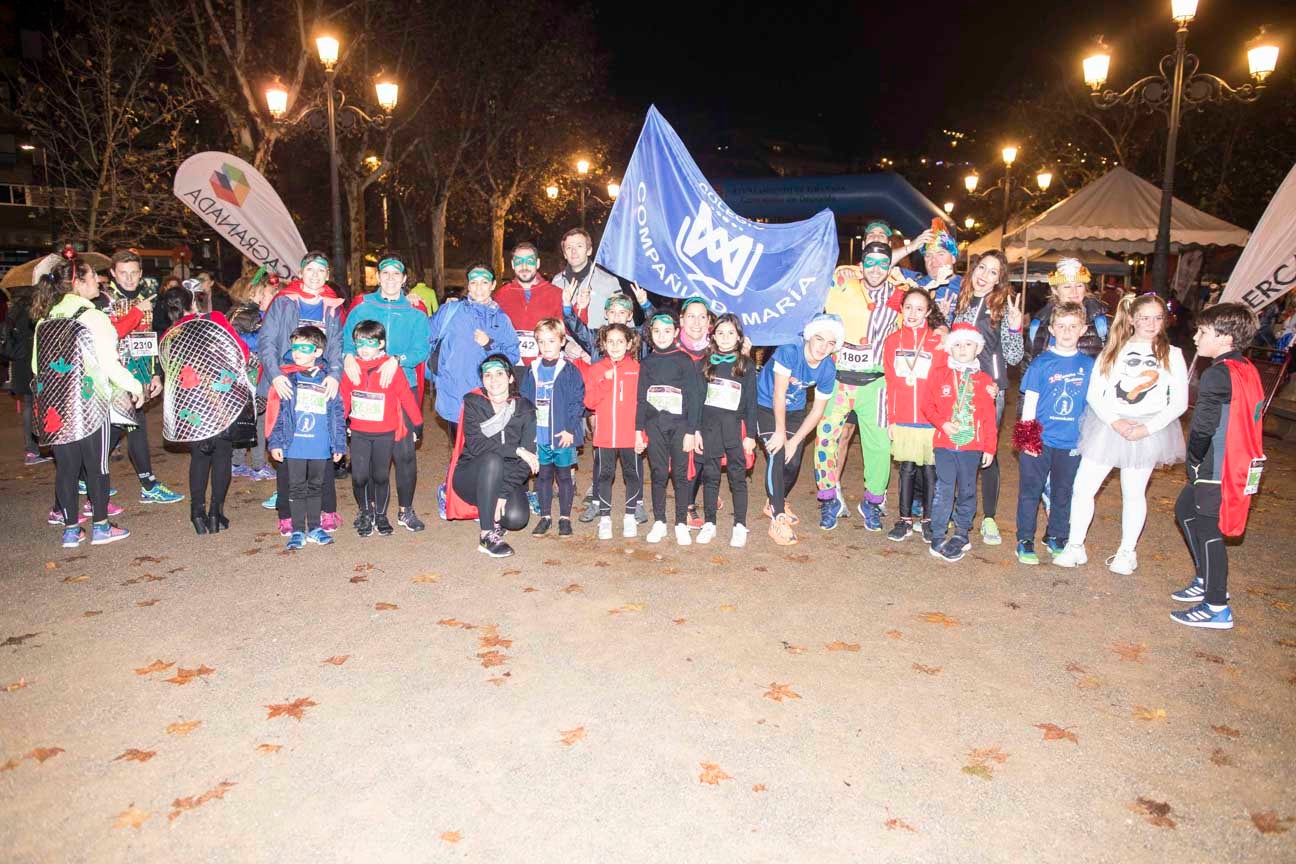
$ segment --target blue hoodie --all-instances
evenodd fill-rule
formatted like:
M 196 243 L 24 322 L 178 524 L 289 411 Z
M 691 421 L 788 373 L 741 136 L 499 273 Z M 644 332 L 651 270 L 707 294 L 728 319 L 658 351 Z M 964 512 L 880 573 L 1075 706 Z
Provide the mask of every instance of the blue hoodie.
M 332 455 L 346 453 L 346 421 L 340 396 L 336 395 L 323 403 L 324 413 L 297 410 L 297 401 L 304 396 L 301 387 L 306 384 L 317 392 L 322 389 L 326 376 L 324 366 L 318 365 L 308 372 L 292 365 L 280 367 L 280 374 L 286 375 L 293 384 L 294 396 L 293 400 L 278 400 L 277 391 L 272 390 L 267 411 L 267 445 L 269 449 L 283 449 L 285 459 L 318 459 L 331 460 Z
M 430 351 L 430 337 L 429 318 L 425 312 L 414 307 L 403 293 L 397 300 L 385 300 L 376 292 L 368 295 L 348 313 L 343 333 L 343 354 L 355 356 L 356 352 L 354 333 L 355 325 L 364 320 L 374 320 L 382 324 L 386 332 L 385 354 L 396 356 L 412 390 L 418 392 L 417 367 L 428 358 Z
M 443 304 L 430 323 L 430 334 L 442 333 L 435 385 L 436 389 L 435 408 L 438 415 L 452 423 L 458 423 L 464 395 L 481 386 L 479 366 L 489 354 L 498 353 L 505 355 L 514 366 L 520 362 L 519 346 L 516 332 L 509 318 L 494 301 L 479 303 L 467 299 Z M 477 329 L 484 331 L 490 340 L 486 347 L 479 346 L 473 337 Z

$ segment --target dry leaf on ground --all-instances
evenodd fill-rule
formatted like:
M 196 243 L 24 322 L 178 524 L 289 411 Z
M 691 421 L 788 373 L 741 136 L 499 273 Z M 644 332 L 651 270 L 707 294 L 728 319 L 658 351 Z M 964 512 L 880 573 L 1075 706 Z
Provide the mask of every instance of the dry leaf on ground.
M 706 762 L 699 763 L 703 771 L 699 776 L 699 782 L 710 785 L 717 785 L 724 780 L 732 780 L 733 778 L 721 769 L 718 764 Z
M 440 834 L 440 839 L 445 842 L 452 844 L 458 843 L 462 838 L 461 832 L 456 831 L 447 831 Z
M 308 697 L 302 697 L 290 702 L 262 706 L 268 709 L 267 719 L 283 716 L 291 717 L 300 721 L 306 708 L 315 707 L 319 704 Z
M 70 584 L 75 584 L 87 582 L 90 580 L 90 576 L 83 574 L 75 576 L 68 576 L 61 580 L 62 582 Z
M 197 669 L 178 668 L 175 675 L 171 678 L 163 679 L 165 682 L 177 685 L 184 685 L 199 677 L 210 675 L 216 671 L 214 668 L 208 667 L 203 663 Z
M 161 599 L 155 598 L 152 599 L 137 601 L 135 605 L 141 608 L 151 607 L 159 603 Z
M 130 827 L 138 830 L 145 821 L 151 816 L 151 812 L 138 810 L 132 802 L 127 809 L 116 815 L 112 829 Z
M 832 652 L 842 651 L 849 652 L 858 652 L 861 646 L 857 643 L 849 643 L 839 640 L 829 643 L 825 645 L 826 650 Z
M 367 583 L 369 580 L 367 576 L 362 574 L 357 574 L 349 578 L 349 583 L 356 584 Z
M 183 736 L 188 734 L 197 728 L 202 724 L 200 720 L 189 721 L 173 723 L 165 727 L 165 732 L 168 734 Z
M 335 655 L 321 661 L 321 665 L 326 664 L 337 666 L 341 666 L 348 660 L 350 655 Z
M 1116 652 L 1122 661 L 1135 662 L 1141 662 L 1142 654 L 1147 650 L 1147 645 L 1143 643 L 1114 643 L 1109 647 Z
M 282 748 L 283 745 L 267 743 L 263 743 L 256 746 L 256 751 L 263 754 L 271 754 L 279 752 Z
M 913 663 L 911 668 L 915 671 L 931 676 L 939 674 L 943 671 L 943 667 L 932 667 L 917 662 Z
M 570 746 L 586 737 L 586 731 L 583 725 L 569 730 L 560 730 L 560 740 L 563 745 Z
M 916 833 L 916 829 L 911 825 L 903 820 L 898 818 L 893 817 L 888 819 L 884 822 L 884 826 L 889 830 L 904 830 L 912 833 Z
M 11 693 L 29 686 L 29 682 L 23 676 L 19 680 L 6 685 L 3 688 L 5 692 L 9 692 Z
M 1043 731 L 1043 740 L 1067 740 L 1072 742 L 1078 744 L 1078 736 L 1073 732 L 1066 728 L 1060 727 L 1051 723 L 1040 723 L 1033 726 Z
M 24 759 L 32 759 L 43 764 L 45 761 L 65 752 L 63 748 L 57 747 L 42 748 L 38 747 L 24 754 Z
M 752 788 L 752 792 L 766 792 L 767 788 L 765 784 L 754 784 Z
M 1148 822 L 1154 826 L 1174 829 L 1177 823 L 1170 817 L 1172 806 L 1165 802 L 1160 802 L 1140 796 L 1128 806 L 1130 810 L 1146 817 Z
M 386 602 L 379 602 L 374 605 L 374 609 L 377 611 L 386 611 L 395 610 L 399 608 L 397 604 Z
M 147 762 L 156 755 L 156 751 L 146 750 L 141 750 L 132 748 L 126 750 L 111 761 L 126 761 Z
M 892 629 L 885 632 L 885 636 L 892 639 L 898 640 L 903 639 L 903 635 L 902 631 L 896 629 Z
M 1242 733 L 1238 730 L 1225 725 L 1211 725 L 1212 730 L 1223 736 L 1233 739 L 1239 738 Z
M 969 763 L 962 768 L 962 772 L 989 781 L 993 776 L 993 767 L 991 763 L 1002 764 L 1007 760 L 1009 754 L 1003 753 L 997 746 L 988 748 L 976 748 L 969 751 Z
M 144 667 L 134 669 L 135 674 L 143 676 L 156 672 L 165 671 L 174 665 L 174 663 L 165 663 L 157 658 L 154 662 Z
M 676 618 L 672 619 L 672 623 L 677 625 L 681 625 L 687 622 L 687 618 Z
M 927 623 L 938 624 L 947 628 L 958 627 L 961 622 L 957 619 L 951 617 L 942 612 L 937 611 L 925 613 L 919 617 Z
M 145 563 L 160 563 L 165 560 L 165 556 L 160 557 L 150 556 L 138 556 L 132 560 L 132 566 L 139 566 Z
M 1285 833 L 1290 830 L 1287 826 L 1296 820 L 1292 817 L 1280 818 L 1275 810 L 1270 810 L 1250 813 L 1251 822 L 1261 834 L 1280 833 Z
M 507 663 L 509 659 L 508 656 L 497 650 L 489 650 L 491 651 L 480 652 L 476 655 L 481 661 L 481 665 L 485 668 L 489 668 Z
M 508 649 L 513 644 L 513 640 L 502 638 L 496 635 L 488 635 L 479 638 L 479 647 L 485 649 L 496 648 L 496 647 Z
M 1168 714 L 1164 708 L 1150 709 L 1140 705 L 1136 705 L 1133 710 L 1133 714 L 1135 718 L 1146 721 L 1165 720 Z
M 221 783 L 197 796 L 184 797 L 173 800 L 172 805 L 173 810 L 168 816 L 168 820 L 172 821 L 179 817 L 184 811 L 193 810 L 212 800 L 222 799 L 229 789 L 238 784 L 223 780 Z
M 454 618 L 445 618 L 437 621 L 436 623 L 441 626 L 466 629 L 475 629 L 475 625 L 462 622 Z
M 437 574 L 426 573 L 412 578 L 411 582 L 417 584 L 436 583 L 440 578 Z
M 768 690 L 762 694 L 763 697 L 779 703 L 791 699 L 801 699 L 800 695 L 791 689 L 791 685 L 771 682 L 768 686 Z

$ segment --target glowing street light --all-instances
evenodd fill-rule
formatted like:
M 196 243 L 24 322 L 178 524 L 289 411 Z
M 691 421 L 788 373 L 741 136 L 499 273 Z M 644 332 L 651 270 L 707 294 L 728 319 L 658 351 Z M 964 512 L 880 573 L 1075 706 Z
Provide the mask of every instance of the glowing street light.
M 964 225 L 967 230 L 971 230 L 976 224 L 975 219 L 971 216 L 967 216 L 964 221 Z
M 616 182 L 609 182 L 607 185 L 607 192 L 610 198 L 614 200 L 619 196 L 620 190 L 620 184 Z
M 389 113 L 395 110 L 398 102 L 399 85 L 387 76 L 380 76 L 375 82 L 375 87 L 377 102 L 382 110 Z
M 583 159 L 579 159 L 576 164 L 577 174 L 584 175 L 588 174 L 590 167 L 590 161 Z
M 1042 192 L 1048 190 L 1051 184 L 1052 178 L 1051 172 L 1046 169 L 1042 169 L 1036 176 L 1037 185 Z
M 943 205 L 944 212 L 948 215 L 952 213 L 955 207 L 954 201 L 946 201 Z
M 288 92 L 277 75 L 265 91 L 267 107 L 272 117 L 277 120 L 283 117 L 287 110 Z
M 1279 51 L 1278 46 L 1274 40 L 1266 34 L 1265 28 L 1261 27 L 1259 33 L 1249 42 L 1247 51 L 1249 71 L 1253 78 L 1259 83 L 1263 83 L 1275 69 Z
M 546 194 L 549 199 L 557 199 L 559 192 L 559 187 L 556 185 L 550 185 L 546 187 Z
M 334 37 L 329 35 L 322 35 L 316 38 L 316 44 L 319 58 L 326 70 L 332 70 L 338 61 L 340 44 L 338 40 Z
M 1002 148 L 1001 155 L 1005 165 L 1010 166 L 1015 162 L 1018 152 L 1018 148 L 1015 146 L 1009 145 Z
M 974 173 L 967 175 L 964 179 L 964 185 L 969 194 L 975 192 L 979 182 L 979 177 Z

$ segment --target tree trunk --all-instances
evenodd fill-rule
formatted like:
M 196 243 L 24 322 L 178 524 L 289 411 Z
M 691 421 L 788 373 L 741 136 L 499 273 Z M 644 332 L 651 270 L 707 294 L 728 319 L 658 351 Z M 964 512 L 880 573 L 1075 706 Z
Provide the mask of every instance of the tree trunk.
M 342 179 L 345 189 L 349 229 L 349 244 L 348 271 L 346 275 L 353 297 L 365 291 L 364 272 L 364 258 L 367 250 L 364 184 L 354 177 L 344 174 Z
M 492 197 L 489 206 L 491 229 L 491 261 L 492 267 L 498 279 L 502 280 L 504 271 L 503 266 L 503 249 L 505 221 L 509 209 L 506 201 L 499 197 Z
M 99 217 L 102 195 L 101 189 L 95 189 L 90 194 L 85 243 L 86 241 L 86 251 L 95 251 Z M 52 189 L 48 193 L 52 195 Z
M 430 219 L 431 225 L 431 279 L 433 287 L 440 299 L 444 301 L 448 287 L 446 275 L 445 251 L 447 214 L 449 193 L 438 196 L 433 206 Z

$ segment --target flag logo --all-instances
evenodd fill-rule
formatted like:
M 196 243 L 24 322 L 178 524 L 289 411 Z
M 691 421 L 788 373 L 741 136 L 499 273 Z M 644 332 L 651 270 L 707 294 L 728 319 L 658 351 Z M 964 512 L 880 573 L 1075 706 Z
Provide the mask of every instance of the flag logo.
M 236 167 L 227 163 L 222 165 L 221 169 L 213 172 L 210 183 L 216 197 L 237 207 L 241 207 L 250 192 L 250 187 L 243 172 Z

